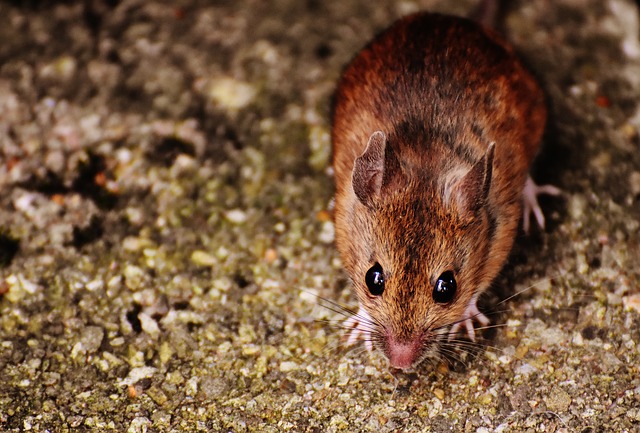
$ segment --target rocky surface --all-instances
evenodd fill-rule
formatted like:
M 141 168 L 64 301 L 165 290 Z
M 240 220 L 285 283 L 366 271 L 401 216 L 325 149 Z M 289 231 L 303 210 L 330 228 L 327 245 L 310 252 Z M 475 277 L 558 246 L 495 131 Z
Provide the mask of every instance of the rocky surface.
M 638 6 L 629 0 L 514 1 L 505 15 L 503 29 L 546 85 L 553 114 L 545 148 L 534 169 L 534 178 L 562 186 L 566 198 L 544 200 L 548 229 L 519 238 L 509 263 L 482 304 L 497 327 L 484 333 L 484 341 L 453 364 L 431 363 L 412 373 L 390 372 L 381 356 L 343 347 L 338 315 L 329 302 L 356 305 L 332 244 L 334 231 L 327 208 L 332 194 L 328 114 L 330 97 L 341 68 L 369 38 L 399 16 L 422 8 L 467 15 L 476 1 L 301 1 L 107 0 L 52 2 L 0 2 L 0 431 L 158 431 L 304 431 L 631 432 L 640 429 L 640 51 Z

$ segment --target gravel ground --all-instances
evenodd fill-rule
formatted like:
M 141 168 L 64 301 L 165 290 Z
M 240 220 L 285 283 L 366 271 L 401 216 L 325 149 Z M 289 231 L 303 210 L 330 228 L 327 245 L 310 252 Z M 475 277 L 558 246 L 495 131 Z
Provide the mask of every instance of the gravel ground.
M 327 307 L 329 300 L 353 307 L 356 303 L 333 246 L 333 228 L 327 208 L 332 194 L 328 110 L 332 89 L 343 65 L 373 35 L 401 15 L 423 8 L 467 15 L 476 1 L 298 1 L 98 0 L 0 2 L 0 431 L 118 431 L 333 432 L 461 431 L 468 432 L 629 432 L 640 430 L 640 56 L 638 6 L 626 0 L 512 1 L 502 27 L 547 87 L 553 115 L 545 147 L 533 171 L 536 180 L 561 186 L 566 197 L 542 201 L 548 220 L 546 231 L 520 236 L 509 263 L 481 305 L 499 327 L 485 332 L 481 344 L 452 364 L 426 364 L 415 372 L 390 372 L 381 356 L 343 347 L 338 315 Z

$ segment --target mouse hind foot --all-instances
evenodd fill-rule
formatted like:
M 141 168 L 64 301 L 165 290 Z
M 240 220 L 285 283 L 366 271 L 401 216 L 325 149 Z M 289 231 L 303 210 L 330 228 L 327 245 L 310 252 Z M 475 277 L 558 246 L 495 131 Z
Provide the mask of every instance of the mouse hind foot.
M 545 194 L 545 195 L 558 196 L 562 195 L 562 190 L 552 185 L 537 185 L 530 176 L 528 176 L 523 191 L 523 231 L 528 234 L 530 226 L 530 216 L 533 215 L 538 225 L 543 230 L 545 226 L 545 218 L 538 202 L 538 196 Z

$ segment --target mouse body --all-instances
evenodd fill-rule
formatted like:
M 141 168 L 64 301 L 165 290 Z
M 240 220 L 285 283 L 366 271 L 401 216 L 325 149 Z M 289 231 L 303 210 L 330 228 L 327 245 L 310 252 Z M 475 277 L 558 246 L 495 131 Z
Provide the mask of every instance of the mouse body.
M 360 311 L 346 322 L 352 329 L 350 342 L 364 335 L 366 347 L 382 350 L 394 368 L 414 367 L 427 357 L 437 357 L 441 346 L 463 327 L 474 340 L 474 321 L 486 325 L 490 321 L 477 310 L 476 302 L 502 268 L 514 243 L 524 201 L 543 225 L 535 194 L 559 192 L 551 186 L 537 187 L 527 174 L 539 147 L 547 116 L 544 94 L 533 75 L 521 63 L 509 45 L 493 31 L 469 19 L 431 13 L 418 13 L 398 20 L 366 46 L 344 70 L 335 92 L 332 113 L 332 145 L 336 190 L 334 211 L 337 249 L 359 299 Z

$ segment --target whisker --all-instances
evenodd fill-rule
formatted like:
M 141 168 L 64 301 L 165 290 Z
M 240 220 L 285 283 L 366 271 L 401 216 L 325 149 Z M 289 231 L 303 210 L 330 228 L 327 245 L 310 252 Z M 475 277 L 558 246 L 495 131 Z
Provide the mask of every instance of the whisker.
M 339 303 L 306 290 L 301 289 L 312 296 L 316 297 L 320 302 L 317 304 L 348 319 L 351 318 L 356 318 L 360 329 L 361 325 L 367 322 L 374 327 L 377 326 L 382 326 L 379 320 L 367 315 L 361 314 L 359 310 L 345 306 Z
M 484 351 L 490 349 L 496 351 L 500 353 L 506 353 L 504 349 L 493 345 L 483 345 L 479 344 L 475 345 L 471 344 L 463 344 L 467 342 L 458 342 L 458 345 L 452 346 L 459 349 L 463 349 L 470 352 L 474 355 L 478 355 Z
M 468 320 L 471 320 L 482 315 L 496 315 L 511 311 L 507 309 L 503 310 L 495 310 L 491 312 L 483 313 L 481 312 L 470 316 L 466 316 L 462 318 L 452 322 L 446 323 L 440 326 L 433 328 L 433 331 L 441 330 L 442 329 L 453 326 L 453 325 L 460 324 Z M 479 326 L 474 329 L 481 329 Z
M 487 347 L 487 345 L 477 341 L 473 341 L 468 339 L 456 338 L 450 339 L 452 340 L 447 339 L 445 342 L 441 342 L 441 345 L 445 346 L 448 345 L 454 347 L 462 346 L 467 347 Z
M 559 271 L 557 273 L 547 277 L 542 278 L 531 284 L 523 289 L 518 291 L 497 303 L 497 305 L 501 305 L 530 290 L 534 288 L 542 283 L 546 281 L 551 281 L 559 277 L 566 275 L 568 273 L 565 271 Z
M 322 354 L 326 356 L 335 353 L 339 353 L 339 352 L 343 347 L 343 345 L 338 342 L 332 341 L 333 342 L 329 342 L 324 348 L 323 347 Z
M 495 329 L 500 328 L 504 328 L 508 326 L 506 323 L 500 323 L 502 324 L 497 324 L 481 326 L 474 328 L 477 330 Z
M 353 330 L 353 326 L 344 325 L 344 321 L 339 320 L 317 319 L 316 322 L 327 326 L 332 330 L 343 331 L 349 331 L 349 332 Z M 371 332 L 375 331 L 376 328 L 374 324 L 363 322 L 359 322 L 359 329 Z
M 335 302 L 328 302 L 328 300 L 323 298 L 319 298 L 320 300 L 319 305 L 345 317 L 349 317 L 357 314 L 357 310 Z
M 481 346 L 456 345 L 455 345 L 445 346 L 438 348 L 442 351 L 448 350 L 449 352 L 456 353 L 460 353 L 459 357 L 462 357 L 464 352 L 468 353 L 474 356 L 476 356 L 482 352 L 485 348 Z
M 466 370 L 468 366 L 467 363 L 458 352 L 445 348 L 441 348 L 439 352 L 442 355 L 449 365 L 453 365 L 455 363 L 459 363 L 463 365 Z
M 355 346 L 350 346 L 348 350 L 346 352 L 347 355 L 353 357 L 360 357 L 364 354 L 368 352 L 364 345 L 353 345 Z
M 445 344 L 447 345 L 442 345 L 438 347 L 438 350 L 442 350 L 440 351 L 446 350 L 452 353 L 461 353 L 459 349 L 477 349 L 480 347 L 471 345 L 463 344 Z
M 321 303 L 319 303 L 319 305 L 333 312 L 346 318 L 348 318 L 357 314 L 354 310 L 348 308 L 335 303 L 326 305 Z
M 349 315 L 353 315 L 357 314 L 357 311 L 338 302 L 328 298 L 322 296 L 309 290 L 302 288 L 301 291 L 319 300 L 318 305 L 319 305 L 332 311 L 345 316 L 344 312 L 348 313 Z

